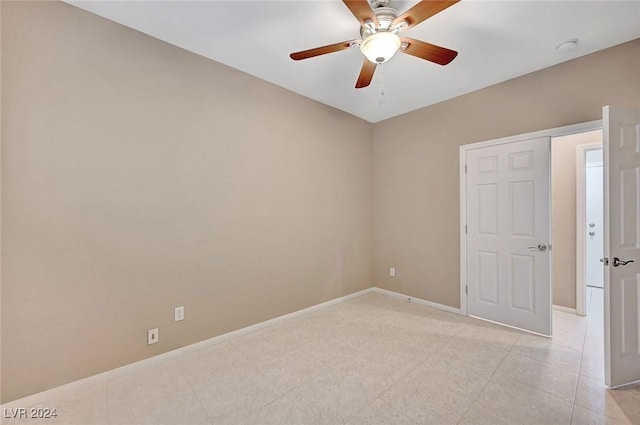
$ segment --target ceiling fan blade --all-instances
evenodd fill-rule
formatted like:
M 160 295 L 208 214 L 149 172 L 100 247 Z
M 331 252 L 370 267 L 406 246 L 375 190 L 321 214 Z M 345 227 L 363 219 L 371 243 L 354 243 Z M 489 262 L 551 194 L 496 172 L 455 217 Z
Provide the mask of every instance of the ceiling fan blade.
M 420 23 L 460 1 L 460 0 L 441 1 L 423 0 L 405 12 L 393 21 L 392 26 L 393 27 L 399 26 L 402 22 L 406 22 L 409 28 L 410 28 Z
M 296 60 L 300 60 L 335 52 L 343 50 L 348 49 L 354 41 L 348 41 L 315 48 L 307 50 L 296 52 L 290 54 L 291 59 Z
M 368 21 L 372 21 L 376 28 L 379 26 L 379 22 L 372 8 L 367 0 L 343 0 L 343 2 L 350 10 L 360 23 L 362 26 Z
M 355 88 L 363 88 L 369 86 L 374 74 L 378 64 L 373 63 L 366 59 L 365 58 L 362 68 L 355 86 Z
M 402 43 L 407 43 L 407 47 L 401 51 L 410 55 L 436 63 L 442 65 L 448 65 L 458 54 L 458 52 L 442 47 L 407 37 L 401 37 Z

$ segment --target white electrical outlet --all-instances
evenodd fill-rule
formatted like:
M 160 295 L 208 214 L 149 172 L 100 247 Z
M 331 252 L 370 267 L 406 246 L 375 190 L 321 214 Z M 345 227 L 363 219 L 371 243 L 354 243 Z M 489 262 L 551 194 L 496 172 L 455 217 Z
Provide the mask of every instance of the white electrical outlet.
M 174 310 L 174 321 L 180 321 L 184 320 L 184 307 L 182 306 L 178 307 L 177 306 Z
M 396 271 L 396 269 L 394 268 L 390 268 L 389 270 L 389 274 L 391 277 L 395 277 Z
M 148 345 L 154 344 L 158 342 L 159 337 L 159 333 L 158 328 L 156 328 L 148 330 L 148 336 L 147 334 L 148 340 Z

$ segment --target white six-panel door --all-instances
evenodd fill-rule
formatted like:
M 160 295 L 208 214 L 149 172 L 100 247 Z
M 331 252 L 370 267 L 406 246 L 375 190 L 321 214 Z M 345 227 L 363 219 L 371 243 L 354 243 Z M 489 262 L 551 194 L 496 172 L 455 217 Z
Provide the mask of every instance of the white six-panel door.
M 550 137 L 508 143 L 468 150 L 466 155 L 467 243 L 466 261 L 467 265 L 468 311 L 471 315 L 547 335 L 551 334 L 551 297 L 549 244 L 550 232 Z
M 623 108 L 605 107 L 603 111 L 604 139 L 604 226 L 605 230 L 604 255 L 608 263 L 605 268 L 605 384 L 613 387 L 640 380 L 640 111 Z

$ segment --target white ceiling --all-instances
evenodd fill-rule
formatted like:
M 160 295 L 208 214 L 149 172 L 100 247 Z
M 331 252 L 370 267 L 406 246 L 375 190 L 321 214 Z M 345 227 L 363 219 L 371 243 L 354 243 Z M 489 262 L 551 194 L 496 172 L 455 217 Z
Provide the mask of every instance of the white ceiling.
M 170 43 L 227 65 L 372 122 L 376 122 L 414 110 L 500 82 L 640 37 L 640 1 L 498 1 L 464 0 L 402 34 L 458 51 L 459 55 L 452 63 L 444 67 L 404 54 L 398 54 L 377 71 L 369 88 L 355 90 L 354 86 L 363 61 L 362 53 L 356 48 L 296 62 L 288 58 L 291 52 L 359 38 L 359 24 L 342 1 L 289 0 L 225 1 L 89 1 L 65 0 L 72 4 Z M 562 54 L 554 48 L 567 39 L 579 39 L 577 50 Z M 418 1 L 392 1 L 391 5 L 402 13 Z

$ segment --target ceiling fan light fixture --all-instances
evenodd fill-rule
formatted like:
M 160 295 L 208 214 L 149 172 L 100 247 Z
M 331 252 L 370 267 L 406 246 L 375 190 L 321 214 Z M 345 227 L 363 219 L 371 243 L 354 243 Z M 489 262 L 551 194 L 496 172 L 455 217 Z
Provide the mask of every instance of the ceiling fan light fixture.
M 360 48 L 362 52 L 369 61 L 377 64 L 386 62 L 397 52 L 401 45 L 400 38 L 394 33 L 386 31 L 379 31 L 366 37 L 361 44 Z

